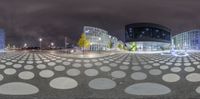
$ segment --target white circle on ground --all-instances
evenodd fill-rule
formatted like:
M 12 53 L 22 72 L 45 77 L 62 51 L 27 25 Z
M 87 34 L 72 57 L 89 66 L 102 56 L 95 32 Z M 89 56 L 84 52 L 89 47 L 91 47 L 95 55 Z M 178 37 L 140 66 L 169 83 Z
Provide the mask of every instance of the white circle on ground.
M 0 80 L 1 82 L 4 78 L 4 77 L 1 73 L 0 75 Z
M 168 65 L 172 65 L 172 63 L 170 62 L 165 63 Z
M 127 62 L 123 62 L 124 65 L 129 65 L 131 63 Z
M 147 75 L 145 73 L 141 72 L 136 72 L 131 74 L 131 78 L 135 80 L 143 80 L 147 78 Z
M 119 66 L 115 63 L 110 63 L 109 65 L 112 67 L 114 67 Z
M 112 69 L 111 68 L 107 66 L 104 66 L 100 67 L 100 70 L 104 72 L 108 72 Z
M 79 62 L 80 64 L 81 60 L 75 60 L 75 62 Z
M 135 71 L 138 71 L 142 69 L 140 66 L 133 66 L 131 69 Z
M 13 67 L 16 68 L 21 68 L 23 66 L 20 64 L 14 64 Z
M 151 69 L 153 67 L 150 65 L 144 65 L 144 69 Z
M 34 67 L 31 65 L 27 65 L 23 67 L 25 68 L 23 69 L 28 70 L 32 70 Z
M 115 71 L 111 73 L 111 76 L 115 78 L 124 78 L 126 75 L 126 73 L 122 71 Z
M 64 71 L 65 69 L 65 67 L 63 66 L 55 66 L 54 69 L 56 71 Z
M 158 69 L 153 69 L 149 70 L 149 73 L 152 75 L 161 75 L 162 73 L 162 71 Z
M 39 69 L 45 69 L 46 67 L 46 65 L 42 64 L 38 64 L 36 67 Z
M 94 76 L 98 75 L 98 71 L 95 69 L 87 69 L 84 73 L 86 74 L 84 75 L 90 76 Z
M 162 65 L 161 67 L 160 65 L 160 69 L 165 70 L 166 70 L 170 67 L 166 65 Z
M 62 62 L 64 63 L 62 64 L 67 66 L 71 64 L 70 62 Z
M 193 67 L 186 67 L 183 69 L 187 72 L 191 72 L 195 71 L 195 68 Z
M 6 83 L 0 86 L 0 94 L 9 95 L 28 95 L 35 94 L 39 92 L 39 89 L 35 86 L 27 83 L 21 82 L 13 82 L 9 83 Z
M 198 63 L 200 62 L 196 61 L 192 63 L 195 65 L 200 64 Z
M 24 63 L 24 61 L 20 60 L 22 61 L 18 61 L 18 63 Z
M 16 73 L 16 70 L 12 68 L 8 68 L 4 70 L 4 73 L 7 75 L 12 75 Z
M 147 83 L 140 83 L 134 84 L 130 86 L 125 89 L 125 93 L 127 93 L 133 95 L 163 95 L 167 94 L 171 92 L 171 89 L 161 84 L 155 83 L 145 82 Z
M 54 62 L 60 63 L 63 61 L 61 60 L 57 60 Z
M 77 69 L 69 69 L 69 71 L 68 69 L 66 73 L 70 76 L 76 76 L 80 75 L 80 71 Z
M 88 87 L 98 90 L 106 90 L 114 88 L 116 86 L 116 82 L 110 79 L 106 78 L 98 78 L 91 80 L 88 85 L 90 86 Z
M 100 62 L 93 63 L 97 66 L 101 66 L 104 65 Z
M 200 80 L 200 73 L 191 73 L 186 76 L 186 80 L 190 81 L 191 82 L 199 82 Z
M 184 63 L 184 66 L 190 66 L 192 64 L 190 63 Z
M 122 70 L 126 70 L 130 68 L 127 66 L 120 66 L 118 67 Z
M 166 74 L 162 76 L 162 79 L 166 82 L 176 82 L 180 80 L 180 76 L 176 74 L 170 73 L 168 74 Z
M 180 72 L 182 69 L 179 67 L 172 67 L 170 70 L 173 72 Z
M 86 62 L 87 63 L 91 61 L 89 60 L 85 60 L 82 62 Z
M 67 77 L 60 77 L 56 78 L 50 81 L 50 85 L 52 88 L 59 89 L 72 89 L 78 86 L 78 85 L 77 81 L 71 78 Z
M 10 62 L 7 62 L 4 64 L 8 65 L 12 65 L 14 63 Z
M 91 63 L 87 63 L 83 65 L 85 66 L 83 67 L 90 68 L 93 66 Z
M 48 66 L 55 66 L 57 64 L 54 62 L 50 62 L 49 61 Z
M 4 69 L 6 66 L 2 64 L 0 64 L 0 69 Z
M 92 59 L 92 62 L 97 62 L 99 60 L 95 59 Z
M 200 86 L 198 87 L 197 87 L 195 91 L 199 94 L 200 94 Z
M 108 61 L 103 61 L 103 63 L 111 63 Z
M 158 63 L 155 63 L 151 65 L 155 66 L 160 66 L 160 64 Z
M 183 64 L 179 63 L 176 63 L 173 65 L 177 66 L 181 66 Z
M 39 75 L 44 78 L 49 78 L 53 76 L 54 76 L 54 72 L 51 70 L 43 70 L 41 71 L 40 71 Z
M 44 62 L 50 62 L 50 60 L 46 60 L 45 58 Z
M 72 66 L 77 68 L 81 67 L 81 64 L 79 63 L 75 63 L 73 64 L 72 65 Z
M 18 77 L 24 80 L 29 80 L 33 78 L 34 78 L 35 75 L 33 75 L 35 74 L 29 71 L 22 71 L 24 72 L 20 72 L 18 75 Z
M 38 64 L 42 63 L 42 61 L 36 61 L 37 65 Z
M 5 60 L 1 60 L 1 63 L 5 63 L 6 61 Z
M 28 61 L 25 63 L 29 64 L 33 64 L 33 61 Z

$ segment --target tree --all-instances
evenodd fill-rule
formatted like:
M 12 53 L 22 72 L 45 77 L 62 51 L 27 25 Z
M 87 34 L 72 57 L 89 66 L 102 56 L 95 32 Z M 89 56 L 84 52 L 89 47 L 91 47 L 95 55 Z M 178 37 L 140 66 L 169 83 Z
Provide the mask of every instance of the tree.
M 86 37 L 85 33 L 82 33 L 80 38 L 78 42 L 79 47 L 83 48 L 83 53 L 85 49 L 85 48 L 89 48 L 90 44 L 90 42 Z
M 122 44 L 118 44 L 118 48 L 121 49 L 123 49 L 123 45 Z
M 108 49 L 109 47 L 110 49 L 113 47 L 113 43 L 110 41 L 108 45 Z
M 130 46 L 131 47 L 130 50 L 132 51 L 136 51 L 137 50 L 137 46 L 135 42 L 132 42 Z

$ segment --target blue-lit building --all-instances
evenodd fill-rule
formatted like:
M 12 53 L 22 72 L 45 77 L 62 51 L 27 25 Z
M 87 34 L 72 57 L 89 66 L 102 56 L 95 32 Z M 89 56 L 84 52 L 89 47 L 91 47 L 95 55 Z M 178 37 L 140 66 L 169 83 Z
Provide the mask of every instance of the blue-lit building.
M 158 24 L 150 23 L 133 23 L 135 24 L 130 24 L 125 26 L 125 41 L 127 46 L 128 46 L 134 42 L 134 43 L 136 46 L 137 51 L 160 51 L 165 50 L 170 48 L 171 40 L 171 30 L 169 28 L 162 26 Z
M 4 50 L 5 46 L 5 31 L 2 29 L 0 29 L 0 50 Z
M 196 29 L 188 31 L 175 35 L 176 36 L 173 36 L 172 40 L 173 48 L 177 50 L 200 50 L 200 29 Z

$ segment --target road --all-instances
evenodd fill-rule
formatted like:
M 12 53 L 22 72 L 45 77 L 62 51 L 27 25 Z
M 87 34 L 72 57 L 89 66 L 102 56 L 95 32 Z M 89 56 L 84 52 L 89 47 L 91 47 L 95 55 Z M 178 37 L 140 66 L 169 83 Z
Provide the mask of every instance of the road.
M 0 99 L 198 99 L 200 96 L 200 83 L 199 85 L 200 79 L 200 53 L 190 53 L 190 55 L 186 57 L 176 57 L 168 55 L 152 54 L 141 54 L 123 53 L 119 53 L 102 57 L 94 58 L 86 58 L 70 57 L 61 53 L 51 52 L 45 51 L 31 52 L 27 52 L 15 51 L 17 52 L 0 53 Z

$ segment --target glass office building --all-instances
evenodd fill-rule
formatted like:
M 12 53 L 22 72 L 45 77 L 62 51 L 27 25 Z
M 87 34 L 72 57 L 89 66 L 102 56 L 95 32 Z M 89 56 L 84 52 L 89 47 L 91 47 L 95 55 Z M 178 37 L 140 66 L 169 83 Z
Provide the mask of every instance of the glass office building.
M 118 44 L 122 44 L 123 42 L 117 39 L 116 37 L 109 35 L 107 31 L 99 28 L 88 26 L 84 26 L 83 32 L 85 33 L 87 38 L 90 42 L 90 46 L 89 50 L 93 51 L 106 50 L 116 50 L 118 48 Z
M 133 23 L 135 24 L 130 24 L 125 26 L 125 41 L 127 45 L 127 46 L 131 46 L 131 45 L 134 41 L 134 45 L 136 45 L 136 51 L 159 51 L 166 50 L 170 48 L 171 40 L 171 35 L 170 31 L 172 31 L 166 27 L 157 24 L 149 23 Z
M 0 29 L 0 50 L 4 50 L 5 46 L 5 31 L 2 29 Z
M 197 29 L 193 30 L 181 33 L 174 36 L 173 35 L 172 42 L 173 48 L 179 50 L 200 50 L 200 29 Z
M 94 51 L 103 50 L 107 50 L 110 42 L 110 35 L 109 37 L 108 32 L 102 29 L 94 27 L 86 26 L 84 26 L 84 30 L 83 30 L 86 35 L 87 38 L 90 42 L 90 46 L 89 50 Z

